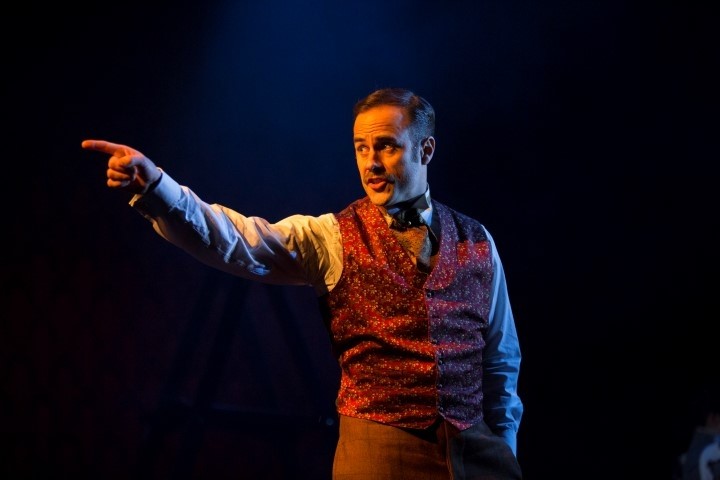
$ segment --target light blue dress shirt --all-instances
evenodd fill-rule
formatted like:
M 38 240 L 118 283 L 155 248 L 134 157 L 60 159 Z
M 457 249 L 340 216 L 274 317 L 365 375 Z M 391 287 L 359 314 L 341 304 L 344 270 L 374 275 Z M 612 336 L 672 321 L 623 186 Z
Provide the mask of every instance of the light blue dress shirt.
M 239 277 L 276 285 L 303 285 L 313 287 L 318 296 L 332 291 L 342 274 L 342 244 L 337 220 L 332 213 L 317 216 L 293 215 L 274 223 L 258 217 L 246 216 L 222 205 L 205 203 L 188 187 L 179 185 L 167 172 L 163 172 L 162 178 L 151 193 L 134 196 L 129 203 L 151 222 L 156 232 L 170 242 L 183 249 L 205 264 Z M 485 421 L 495 433 L 503 437 L 516 454 L 516 438 L 523 412 L 523 405 L 517 391 L 521 354 L 503 268 L 493 239 L 486 230 L 491 247 L 494 272 L 486 344 L 483 354 L 483 404 Z M 430 207 L 421 213 L 427 223 L 432 224 L 432 204 L 429 200 L 429 187 L 426 192 Z

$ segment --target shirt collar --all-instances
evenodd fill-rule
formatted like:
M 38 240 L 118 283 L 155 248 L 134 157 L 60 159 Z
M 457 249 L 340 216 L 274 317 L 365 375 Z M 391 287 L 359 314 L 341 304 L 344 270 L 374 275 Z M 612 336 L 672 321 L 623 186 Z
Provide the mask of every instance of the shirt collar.
M 390 225 L 393 216 L 402 209 L 411 207 L 420 209 L 420 214 L 427 225 L 432 225 L 433 209 L 430 194 L 430 189 L 428 184 L 424 194 L 409 200 L 395 204 L 384 209 L 386 219 Z

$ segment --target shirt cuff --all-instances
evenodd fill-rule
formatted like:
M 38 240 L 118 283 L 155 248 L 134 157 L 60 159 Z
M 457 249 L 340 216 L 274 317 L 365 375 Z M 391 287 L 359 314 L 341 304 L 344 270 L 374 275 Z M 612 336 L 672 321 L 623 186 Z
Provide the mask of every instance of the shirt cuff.
M 137 194 L 130 200 L 129 204 L 137 210 L 144 216 L 148 218 L 154 218 L 168 213 L 178 202 L 182 195 L 182 190 L 179 184 L 165 172 L 160 169 L 162 175 L 154 188 L 144 194 Z

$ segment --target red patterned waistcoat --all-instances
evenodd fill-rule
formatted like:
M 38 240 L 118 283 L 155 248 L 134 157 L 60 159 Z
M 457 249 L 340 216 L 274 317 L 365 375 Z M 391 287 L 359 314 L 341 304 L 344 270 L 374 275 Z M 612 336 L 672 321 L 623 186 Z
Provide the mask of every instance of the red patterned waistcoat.
M 490 247 L 484 228 L 480 223 L 435 201 L 433 206 L 440 223 L 440 243 L 435 266 L 429 275 L 419 271 L 396 239 L 379 209 L 367 197 L 354 202 L 337 215 L 343 246 L 343 274 L 335 288 L 321 299 L 333 346 L 341 367 L 341 381 L 337 399 L 338 413 L 401 427 L 423 428 L 432 424 L 440 415 L 460 429 L 465 429 L 482 419 L 482 355 L 490 301 L 490 293 L 493 271 Z

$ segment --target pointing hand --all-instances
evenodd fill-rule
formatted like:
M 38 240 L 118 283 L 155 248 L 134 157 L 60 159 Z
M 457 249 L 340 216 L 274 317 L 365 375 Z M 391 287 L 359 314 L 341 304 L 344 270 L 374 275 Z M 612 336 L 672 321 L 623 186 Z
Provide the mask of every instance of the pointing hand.
M 102 140 L 83 140 L 82 149 L 98 151 L 111 155 L 108 161 L 107 176 L 107 184 L 109 188 L 125 190 L 137 194 L 144 194 L 154 182 L 160 179 L 162 173 L 153 162 L 139 151 L 131 147 Z

